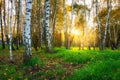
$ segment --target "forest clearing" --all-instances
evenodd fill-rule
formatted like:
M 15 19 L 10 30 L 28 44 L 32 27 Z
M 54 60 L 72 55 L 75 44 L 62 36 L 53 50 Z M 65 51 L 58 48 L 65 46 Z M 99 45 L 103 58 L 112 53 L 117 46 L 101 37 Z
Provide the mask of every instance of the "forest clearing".
M 120 80 L 120 12 L 120 0 L 0 0 L 0 80 Z
M 38 51 L 33 50 L 33 56 L 28 62 L 24 63 L 23 62 L 23 49 L 21 49 L 17 51 L 13 51 L 14 62 L 11 64 L 9 61 L 9 54 L 8 56 L 9 51 L 5 50 L 1 52 L 1 49 L 0 52 L 0 79 L 3 80 L 34 80 L 32 79 L 39 80 L 93 80 L 91 79 L 96 80 L 119 80 L 120 78 L 120 50 L 115 50 L 115 51 L 107 49 L 108 50 L 103 51 L 95 50 L 97 51 L 91 50 L 76 50 L 79 48 L 72 48 L 71 50 L 67 50 L 64 48 L 55 48 L 54 51 L 54 53 L 46 53 L 42 50 L 38 50 Z

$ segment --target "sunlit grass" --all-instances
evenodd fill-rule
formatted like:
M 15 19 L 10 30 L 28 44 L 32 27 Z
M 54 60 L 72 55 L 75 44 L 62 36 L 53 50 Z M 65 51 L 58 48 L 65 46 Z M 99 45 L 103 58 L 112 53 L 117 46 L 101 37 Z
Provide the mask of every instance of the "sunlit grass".
M 32 52 L 33 54 L 31 59 L 26 63 L 19 62 L 19 64 L 14 65 L 11 65 L 7 62 L 5 61 L 9 61 L 9 49 L 2 50 L 1 48 L 0 53 L 0 58 L 2 57 L 3 58 L 4 56 L 4 59 L 0 59 L 1 61 L 0 64 L 0 74 L 1 80 L 13 79 L 22 79 L 20 80 L 27 79 L 37 79 L 42 78 L 43 80 L 45 79 L 49 79 L 54 78 L 59 80 L 60 79 L 65 78 L 64 80 L 102 80 L 118 80 L 120 79 L 119 74 L 120 76 L 120 51 L 119 49 L 115 50 L 108 49 L 101 51 L 97 48 L 95 49 L 97 50 L 86 50 L 88 49 L 81 50 L 80 51 L 78 47 L 71 47 L 71 49 L 67 50 L 63 47 L 59 48 L 55 47 L 57 48 L 54 48 L 54 52 L 52 53 L 47 53 L 43 50 L 45 49 L 41 49 L 37 51 L 36 51 L 32 48 L 33 51 Z M 21 60 L 22 57 L 24 53 L 24 48 L 23 46 L 18 50 L 13 51 L 13 55 L 14 60 L 17 60 L 14 62 Z M 66 73 L 68 67 L 70 66 L 72 67 L 77 66 L 79 65 L 82 67 L 76 69 L 72 68 L 74 70 L 71 70 L 72 75 L 62 75 Z M 63 64 L 67 64 L 66 63 L 70 65 L 68 66 L 63 66 Z M 37 67 L 37 69 L 34 73 L 34 68 L 36 69 Z M 9 72 L 5 71 L 7 70 L 11 70 Z M 20 59 L 18 59 L 19 57 Z M 10 76 L 7 76 L 8 75 Z
M 72 76 L 66 77 L 66 80 L 119 80 L 120 79 L 119 74 L 120 76 L 120 60 L 109 60 L 105 61 L 96 61 L 96 62 L 86 66 L 81 69 L 78 69 L 74 70 L 74 72 Z

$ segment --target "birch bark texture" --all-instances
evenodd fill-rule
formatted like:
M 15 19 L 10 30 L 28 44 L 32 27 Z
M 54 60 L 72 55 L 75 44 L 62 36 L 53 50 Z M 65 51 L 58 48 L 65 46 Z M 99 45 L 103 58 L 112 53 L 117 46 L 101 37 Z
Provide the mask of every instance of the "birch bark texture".
M 101 27 L 99 18 L 98 13 L 98 0 L 96 0 L 96 15 L 98 28 L 98 37 L 99 43 L 98 41 L 99 45 L 99 49 L 102 50 L 102 46 L 101 35 L 101 28 L 100 30 Z
M 110 35 L 109 31 L 110 33 L 109 25 L 110 27 L 109 23 L 110 25 L 109 21 L 110 23 L 110 18 L 111 6 L 111 0 L 108 0 L 107 5 L 107 7 L 108 11 L 106 19 L 105 29 L 103 41 L 103 50 L 105 48 L 105 44 L 107 33 L 107 29 L 108 31 L 108 32 Z M 110 44 L 111 42 L 111 35 L 110 37 Z
M 32 4 L 32 0 L 26 0 L 26 15 L 25 19 L 26 23 L 25 21 L 25 26 L 24 31 L 25 29 L 24 33 L 24 37 L 25 45 L 24 44 L 25 48 L 25 56 L 29 57 L 30 56 L 32 55 L 31 50 L 31 39 L 30 32 L 31 18 L 31 14 Z
M 50 0 L 45 0 L 44 7 L 44 11 L 45 20 L 44 23 L 45 21 L 44 26 L 45 31 L 44 29 L 45 33 L 45 39 L 46 41 L 45 40 L 46 50 L 49 52 L 53 52 L 52 47 L 51 41 L 50 28 L 49 30 L 50 22 L 49 24 L 50 20 L 49 22 L 50 14 Z
M 10 23 L 9 27 L 10 25 L 9 29 L 10 33 L 9 35 L 10 35 L 9 43 L 10 55 L 10 62 L 14 61 L 13 60 L 12 51 L 12 16 L 13 10 L 12 12 L 13 8 L 13 0 L 9 1 L 11 2 L 10 15 L 9 25 Z

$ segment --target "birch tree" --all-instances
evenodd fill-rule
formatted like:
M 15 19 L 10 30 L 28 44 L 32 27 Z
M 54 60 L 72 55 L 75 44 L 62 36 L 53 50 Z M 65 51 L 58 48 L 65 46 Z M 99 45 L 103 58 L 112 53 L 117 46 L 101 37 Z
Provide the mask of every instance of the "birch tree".
M 96 42 L 96 38 L 95 40 L 96 36 L 95 34 L 97 33 L 95 33 L 96 29 L 94 22 L 93 23 L 93 32 L 94 36 L 93 41 L 94 39 L 93 46 L 94 51 L 95 50 Z M 94 0 L 92 0 L 92 4 L 93 12 L 93 18 L 94 20 L 95 13 L 95 9 Z
M 10 37 L 9 42 L 10 56 L 10 62 L 13 62 L 12 49 L 12 21 L 13 9 L 13 0 L 9 1 L 11 2 L 10 13 L 10 17 L 9 24 L 10 24 L 9 28 L 10 34 L 9 33 Z
M 19 11 L 20 9 L 19 13 L 20 11 L 19 16 L 20 16 L 19 19 L 20 23 L 19 21 L 20 30 L 22 30 L 20 32 L 22 33 L 18 33 L 22 35 L 23 22 L 23 18 L 22 9 L 22 0 L 19 0 L 20 5 L 19 8 L 20 6 Z M 21 41 L 22 43 L 22 38 Z
M 0 22 L 1 30 L 2 42 L 2 49 L 5 49 L 4 36 L 4 34 L 2 22 L 2 3 L 1 1 L 0 8 Z
M 58 0 L 55 0 L 53 13 L 54 15 L 53 14 L 52 25 L 52 40 L 53 44 L 52 44 L 54 47 L 54 36 L 55 28 L 56 20 L 57 8 L 58 4 L 57 6 L 58 2 Z
M 41 7 L 39 7 L 40 13 L 40 46 L 42 49 L 43 39 L 43 25 L 42 27 L 43 23 L 42 25 L 43 21 L 42 18 L 45 19 L 43 18 L 44 14 L 42 17 L 43 12 L 42 11 L 43 7 L 42 9 L 42 0 L 40 0 L 39 6 Z
M 108 3 L 108 33 L 110 44 L 112 50 L 114 50 L 114 48 L 111 35 L 110 24 L 110 14 L 112 6 L 111 7 L 112 1 L 113 0 L 109 0 Z
M 16 9 L 17 21 L 17 33 L 16 38 L 17 42 L 16 45 L 17 49 L 19 49 L 19 44 L 20 32 L 20 14 L 19 16 L 20 12 L 20 0 L 16 1 Z
M 64 43 L 65 47 L 67 48 L 67 31 L 66 18 L 66 12 L 65 3 L 66 5 L 65 0 L 63 0 L 63 14 L 64 18 L 63 16 L 64 20 L 63 18 L 64 31 L 64 40 L 65 38 Z
M 4 6 L 4 12 L 3 16 L 4 22 L 3 20 L 4 24 L 4 29 L 5 27 L 4 31 L 6 38 L 7 44 L 9 44 L 8 33 L 6 23 L 6 5 L 5 0 L 3 0 Z
M 69 33 L 68 38 L 68 49 L 70 49 L 71 43 L 70 37 L 71 31 L 73 28 L 73 13 L 74 15 L 73 11 L 74 13 L 73 8 L 74 4 L 74 0 L 72 0 L 71 6 L 72 8 L 70 21 L 69 31 L 67 32 L 69 32 L 68 35 Z
M 98 41 L 99 47 L 99 49 L 102 50 L 102 46 L 101 33 L 101 28 L 100 30 L 101 27 L 99 18 L 98 13 L 98 0 L 96 0 L 96 16 L 98 29 L 98 37 L 99 43 Z
M 25 22 L 25 26 L 24 30 L 25 28 L 24 33 L 24 39 L 25 45 L 24 43 L 25 48 L 25 52 L 24 56 L 25 60 L 30 59 L 28 58 L 32 55 L 31 50 L 31 39 L 30 32 L 31 18 L 31 14 L 32 4 L 32 0 L 26 0 L 26 15 Z
M 110 40 L 110 44 L 112 40 L 111 39 L 109 26 L 111 25 L 109 25 L 110 23 L 109 24 L 110 20 L 109 22 L 110 18 L 111 6 L 111 0 L 108 1 L 108 0 L 107 1 L 107 5 L 108 13 L 106 19 L 105 29 L 103 41 L 103 50 L 105 46 L 106 37 L 107 33 L 107 29 L 109 34 Z
M 44 7 L 44 17 L 45 15 L 44 20 L 45 18 L 44 24 L 44 28 L 45 38 L 45 42 L 46 50 L 49 52 L 53 52 L 51 41 L 51 37 L 49 28 L 50 24 L 49 22 L 51 21 L 49 21 L 50 15 L 50 0 L 45 0 Z

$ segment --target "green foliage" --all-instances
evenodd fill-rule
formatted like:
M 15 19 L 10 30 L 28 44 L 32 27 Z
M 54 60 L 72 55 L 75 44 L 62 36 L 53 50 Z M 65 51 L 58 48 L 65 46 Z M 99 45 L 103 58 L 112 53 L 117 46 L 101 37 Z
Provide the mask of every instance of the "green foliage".
M 18 64 L 16 61 L 15 64 L 9 64 L 6 61 L 7 58 L 1 61 L 0 59 L 0 80 L 9 80 L 7 79 L 15 80 L 19 80 L 29 79 L 27 80 L 39 79 L 43 80 L 47 79 L 66 80 L 118 80 L 120 79 L 119 74 L 120 76 L 120 49 L 112 51 L 114 50 L 107 49 L 102 51 L 96 50 L 78 50 L 78 48 L 73 47 L 69 50 L 67 50 L 63 47 L 59 48 L 54 48 L 54 52 L 53 54 L 44 52 L 44 50 L 39 50 L 33 53 L 32 57 L 25 63 L 24 64 L 22 63 Z M 5 55 L 8 57 L 6 54 L 2 55 L 3 53 L 2 52 L 0 56 L 5 57 Z M 14 55 L 18 55 L 14 51 L 13 54 Z M 19 58 L 19 57 L 14 56 L 14 58 Z M 23 55 L 19 55 L 20 57 L 21 58 L 22 56 Z M 18 60 L 20 59 L 16 59 L 14 60 Z M 22 50 L 21 52 L 23 52 Z
M 67 53 L 67 55 L 65 55 L 64 60 L 64 61 L 69 62 L 73 62 L 71 63 L 76 64 L 85 63 L 91 59 L 90 55 L 86 53 L 85 54 L 77 53 L 73 52 L 75 53 L 72 52 L 71 53 Z
M 73 75 L 65 78 L 68 80 L 118 80 L 120 79 L 119 74 L 120 76 L 120 53 L 119 55 L 120 51 L 119 50 L 117 51 L 118 50 L 114 51 L 110 50 L 106 50 L 104 51 L 86 51 L 86 53 L 90 55 L 91 60 L 88 60 L 90 61 L 86 63 L 84 67 L 83 65 L 83 68 L 74 70 L 73 74 L 71 74 Z
M 38 57 L 35 56 L 31 57 L 28 61 L 24 62 L 24 65 L 30 67 L 35 66 L 36 65 L 40 67 L 44 66 L 45 62 L 44 64 L 43 61 L 40 61 L 42 60 Z
M 119 80 L 120 79 L 119 74 L 120 76 L 120 60 L 109 60 L 105 61 L 96 61 L 96 62 L 86 66 L 87 67 L 83 67 L 85 68 L 75 70 L 72 76 L 68 77 L 67 80 Z
M 22 72 L 18 72 L 16 71 L 17 67 L 14 65 L 0 65 L 0 80 L 5 80 L 12 79 L 10 80 L 15 79 L 21 79 L 22 74 L 20 73 Z

